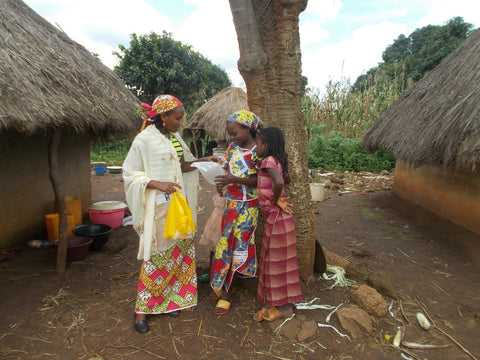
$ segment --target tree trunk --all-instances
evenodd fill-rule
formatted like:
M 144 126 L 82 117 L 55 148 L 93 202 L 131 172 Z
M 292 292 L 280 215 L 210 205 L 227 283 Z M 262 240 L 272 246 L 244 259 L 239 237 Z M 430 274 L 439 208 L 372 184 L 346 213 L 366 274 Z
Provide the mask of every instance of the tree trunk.
M 67 213 L 65 197 L 59 178 L 58 153 L 58 149 L 61 136 L 61 130 L 53 127 L 49 143 L 48 151 L 49 169 L 49 176 L 53 187 L 56 204 L 59 214 L 59 221 L 58 244 L 56 262 L 56 271 L 58 275 L 64 275 L 66 268 L 66 257 L 68 240 L 67 235 Z
M 277 126 L 286 134 L 286 149 L 289 156 L 289 164 L 292 181 L 286 189 L 293 203 L 297 238 L 299 273 L 303 281 L 312 280 L 315 255 L 315 241 L 314 218 L 309 187 L 307 152 L 307 134 L 301 109 L 301 59 L 299 29 L 299 14 L 306 8 L 307 0 L 229 0 L 239 43 L 240 53 L 238 68 L 246 84 L 250 110 L 260 116 L 265 126 Z

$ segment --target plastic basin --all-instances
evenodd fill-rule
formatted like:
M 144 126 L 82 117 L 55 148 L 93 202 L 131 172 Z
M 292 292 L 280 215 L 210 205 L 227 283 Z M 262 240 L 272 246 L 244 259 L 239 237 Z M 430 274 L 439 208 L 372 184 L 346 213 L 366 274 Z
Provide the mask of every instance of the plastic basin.
M 124 167 L 120 166 L 108 166 L 106 167 L 108 171 L 108 172 L 113 174 L 117 174 L 122 172 L 122 168 Z
M 90 245 L 89 250 L 98 250 L 108 241 L 109 235 L 113 229 L 111 226 L 104 224 L 88 224 L 82 225 L 73 228 L 73 232 L 77 235 L 83 237 L 91 238 L 92 242 Z
M 92 242 L 92 239 L 78 236 L 69 236 L 68 239 L 67 251 L 66 258 L 66 262 L 80 261 L 85 259 L 88 255 L 89 247 Z M 55 246 L 57 246 L 57 252 L 58 250 L 58 238 L 54 243 Z
M 87 209 L 89 215 L 90 221 L 94 224 L 104 224 L 109 226 L 113 228 L 117 228 L 121 226 L 124 217 L 125 207 L 121 209 L 109 210 L 101 210 Z
M 120 201 L 104 201 L 100 202 L 93 203 L 87 210 L 89 214 L 90 222 L 94 224 L 105 224 L 110 226 L 114 228 L 121 226 L 125 212 L 126 204 Z
M 106 172 L 106 168 L 102 166 L 97 166 L 95 167 L 94 168 L 95 174 L 98 176 L 104 176 L 102 175 Z

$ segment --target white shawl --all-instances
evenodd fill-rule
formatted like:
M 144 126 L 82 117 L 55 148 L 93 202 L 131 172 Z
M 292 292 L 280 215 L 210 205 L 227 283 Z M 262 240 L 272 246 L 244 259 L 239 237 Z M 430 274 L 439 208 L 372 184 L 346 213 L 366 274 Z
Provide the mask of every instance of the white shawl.
M 198 185 L 198 170 L 182 174 L 179 160 L 174 147 L 170 140 L 165 136 L 154 126 L 149 126 L 134 139 L 123 165 L 123 176 L 127 203 L 132 214 L 133 225 L 140 238 L 137 259 L 149 260 L 152 253 L 166 250 L 177 241 L 163 238 L 163 229 L 170 202 L 158 205 L 155 198 L 163 192 L 153 189 L 147 189 L 147 185 L 151 180 L 175 182 L 182 187 L 180 191 L 186 198 L 192 211 L 193 218 L 196 225 Z M 179 134 L 175 133 L 174 135 L 183 147 L 185 161 L 196 160 Z

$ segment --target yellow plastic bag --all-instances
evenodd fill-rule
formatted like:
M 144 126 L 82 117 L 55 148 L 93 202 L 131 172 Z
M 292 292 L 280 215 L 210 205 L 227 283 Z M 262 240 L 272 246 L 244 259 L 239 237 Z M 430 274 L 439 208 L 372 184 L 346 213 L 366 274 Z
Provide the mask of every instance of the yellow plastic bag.
M 185 198 L 177 191 L 173 193 L 173 194 L 167 215 L 164 231 L 164 238 L 176 240 L 187 238 L 192 235 L 195 230 L 195 225 L 193 220 L 191 211 Z

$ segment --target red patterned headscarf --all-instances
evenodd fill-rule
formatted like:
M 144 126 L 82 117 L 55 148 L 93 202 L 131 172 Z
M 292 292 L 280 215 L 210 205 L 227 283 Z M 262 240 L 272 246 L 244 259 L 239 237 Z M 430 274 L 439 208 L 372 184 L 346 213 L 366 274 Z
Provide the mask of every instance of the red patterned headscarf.
M 151 110 L 149 114 L 151 118 L 160 114 L 173 110 L 178 107 L 183 106 L 180 100 L 174 96 L 166 94 L 157 96 L 152 105 Z
M 142 103 L 142 108 L 140 109 L 143 113 L 145 117 L 143 124 L 141 128 L 141 131 L 151 124 L 153 123 L 150 119 L 160 114 L 173 110 L 178 107 L 182 106 L 181 100 L 171 95 L 165 94 L 157 96 L 153 102 L 152 106 L 146 103 Z

